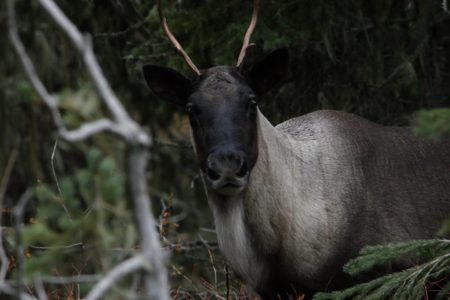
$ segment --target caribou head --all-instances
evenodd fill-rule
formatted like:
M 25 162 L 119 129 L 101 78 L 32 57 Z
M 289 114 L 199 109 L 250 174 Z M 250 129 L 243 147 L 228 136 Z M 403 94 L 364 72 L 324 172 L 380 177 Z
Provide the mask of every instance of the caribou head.
M 170 32 L 158 1 L 160 17 L 166 33 L 179 51 L 195 74 L 195 79 L 188 79 L 176 71 L 168 68 L 152 65 L 146 65 L 143 69 L 145 78 L 150 88 L 161 98 L 186 109 L 188 113 L 199 166 L 204 176 L 206 185 L 209 191 L 224 196 L 230 196 L 242 193 L 246 188 L 251 170 L 255 164 L 258 155 L 256 139 L 256 127 L 257 105 L 260 98 L 267 91 L 282 79 L 286 71 L 288 63 L 288 54 L 285 48 L 277 49 L 260 62 L 244 70 L 243 63 L 251 34 L 256 23 L 259 2 L 255 1 L 252 20 L 244 39 L 244 43 L 236 66 L 219 66 L 200 71 L 193 63 Z

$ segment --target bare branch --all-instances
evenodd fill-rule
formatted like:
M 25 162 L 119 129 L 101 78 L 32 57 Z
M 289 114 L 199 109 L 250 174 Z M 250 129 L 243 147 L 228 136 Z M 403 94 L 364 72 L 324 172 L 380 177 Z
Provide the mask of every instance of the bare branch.
M 0 264 L 1 262 L 0 271 L 0 283 L 1 283 L 5 280 L 8 269 L 9 264 L 9 260 L 3 247 L 3 227 L 0 226 Z
M 54 165 L 54 159 L 57 147 L 58 141 L 56 138 L 53 149 L 51 156 L 51 166 L 53 175 L 60 197 L 62 197 L 62 192 L 60 187 L 59 182 Z M 66 207 L 64 206 L 66 213 L 72 221 L 72 220 L 69 213 L 68 212 Z
M 224 271 L 225 269 L 226 279 L 226 299 L 229 300 L 230 300 L 230 274 L 228 265 L 225 262 Z
M 146 265 L 146 260 L 143 256 L 137 255 L 129 259 L 124 261 L 111 270 L 107 275 L 103 277 L 89 293 L 85 298 L 85 300 L 93 300 L 98 299 L 104 295 L 116 282 L 125 276 L 136 271 Z
M 13 294 L 15 294 L 15 291 L 8 285 L 5 282 L 6 277 L 9 265 L 9 260 L 6 254 L 6 252 L 3 246 L 3 243 L 4 227 L 1 226 L 2 222 L 2 220 L 3 212 L 0 210 L 0 291 L 4 291 L 10 288 L 11 289 Z M 3 205 L 2 198 L 4 197 L 0 197 L 0 209 L 2 208 L 2 203 Z M 10 160 L 11 162 L 11 156 L 10 158 L 9 162 Z M 5 168 L 8 169 L 8 166 Z
M 5 294 L 8 295 L 13 296 L 17 296 L 17 293 L 15 289 L 10 285 L 1 281 L 0 282 L 0 291 Z M 24 293 L 23 293 L 20 295 L 20 299 L 23 300 L 36 300 L 36 298 Z
M 127 132 L 126 128 L 121 127 L 109 119 L 100 119 L 95 121 L 81 125 L 78 129 L 69 131 L 65 130 L 60 131 L 61 136 L 68 141 L 75 142 L 84 140 L 93 135 L 104 132 L 110 132 L 116 134 L 122 138 L 127 139 Z
M 71 223 L 73 224 L 73 220 L 69 211 L 67 208 L 67 206 L 65 205 L 63 196 L 62 191 L 60 187 L 59 182 L 54 165 L 54 159 L 57 147 L 58 141 L 58 137 L 55 141 L 52 153 L 50 163 L 51 161 L 51 167 L 54 179 L 61 199 L 61 204 L 63 208 Z
M 42 99 L 47 106 L 51 111 L 54 122 L 59 131 L 60 135 L 67 140 L 72 142 L 82 140 L 94 134 L 105 131 L 116 133 L 126 140 L 134 136 L 130 135 L 126 127 L 121 128 L 110 120 L 108 119 L 103 119 L 82 125 L 79 129 L 71 131 L 67 130 L 65 127 L 58 109 L 58 103 L 55 96 L 51 95 L 46 88 L 38 76 L 33 64 L 25 49 L 23 44 L 19 37 L 16 24 L 13 0 L 8 0 L 8 20 L 10 37 L 14 47 L 22 63 L 26 74 L 34 89 Z M 143 138 L 144 142 L 149 139 Z
M 47 294 L 45 290 L 45 288 L 42 281 L 41 281 L 39 277 L 36 277 L 34 280 L 34 284 L 36 292 L 37 295 L 39 300 L 46 300 L 48 299 Z
M 131 119 L 108 84 L 97 61 L 93 52 L 90 40 L 83 37 L 79 31 L 52 0 L 39 0 L 41 4 L 70 39 L 81 54 L 85 65 L 103 101 L 113 115 L 114 121 L 107 119 L 103 119 L 82 125 L 79 129 L 68 131 L 63 124 L 57 105 L 56 99 L 50 95 L 35 72 L 34 67 L 25 50 L 17 32 L 14 9 L 14 0 L 8 0 L 8 15 L 10 36 L 14 46 L 24 66 L 25 71 L 33 86 L 51 110 L 54 121 L 62 137 L 69 141 L 78 141 L 83 140 L 99 132 L 108 131 L 116 134 L 124 140 L 130 147 L 128 162 L 128 167 L 130 191 L 134 206 L 134 212 L 141 241 L 141 253 L 134 256 L 116 267 L 102 280 L 97 283 L 88 295 L 87 299 L 96 299 L 101 296 L 118 280 L 129 273 L 144 268 L 145 299 L 169 300 L 168 290 L 167 273 L 165 265 L 166 258 L 161 247 L 159 239 L 155 230 L 155 221 L 150 208 L 150 199 L 147 192 L 145 171 L 147 163 L 148 148 L 151 144 L 151 137 Z
M 41 251 L 48 250 L 59 250 L 59 251 L 75 249 L 83 249 L 86 247 L 83 243 L 79 242 L 80 243 L 75 243 L 70 245 L 64 246 L 56 246 L 50 247 L 38 246 L 30 244 L 27 246 L 32 250 L 43 250 Z
M 25 299 L 24 295 L 25 285 L 24 259 L 24 248 L 22 240 L 23 222 L 24 216 L 24 212 L 27 204 L 31 198 L 33 194 L 33 189 L 29 187 L 21 197 L 20 196 L 19 202 L 13 209 L 15 224 L 16 253 L 17 271 L 17 283 L 18 281 L 17 295 L 19 299 Z
M 9 180 L 12 171 L 18 155 L 18 148 L 15 148 L 11 153 L 9 157 L 0 182 L 0 210 L 2 207 L 3 199 L 4 195 L 5 195 Z
M 167 21 L 163 13 L 161 2 L 161 0 L 157 0 L 157 3 L 158 11 L 162 26 L 165 33 L 176 49 L 182 56 L 190 68 L 195 72 L 197 76 L 200 76 L 201 74 L 200 70 L 198 69 L 188 55 L 184 50 L 178 41 L 175 37 L 171 32 L 168 26 Z
M 257 21 L 260 4 L 260 0 L 254 0 L 253 7 L 252 18 L 250 24 L 244 37 L 243 45 L 240 52 L 237 63 L 237 67 L 240 68 L 244 60 L 247 49 L 249 47 L 250 43 L 250 39 L 253 32 L 255 28 Z
M 39 0 L 40 3 L 59 26 L 68 36 L 74 45 L 81 54 L 91 79 L 96 87 L 98 92 L 112 114 L 115 120 L 122 123 L 130 125 L 134 123 L 129 117 L 115 94 L 109 85 L 96 59 L 92 49 L 92 44 L 90 38 L 84 38 L 75 26 L 52 0 Z
M 61 276 L 42 276 L 37 278 L 42 282 L 54 284 L 60 284 L 64 285 L 74 283 L 90 283 L 95 282 L 103 278 L 104 276 L 103 276 L 95 274 L 91 275 L 81 275 L 65 277 Z
M 115 32 L 103 32 L 94 34 L 94 38 L 117 38 L 121 37 L 126 36 L 131 33 L 131 32 L 140 28 L 143 27 L 143 26 L 147 21 L 144 19 L 135 24 L 132 25 L 128 28 L 121 31 Z
M 29 79 L 34 89 L 37 93 L 47 105 L 51 111 L 53 119 L 57 127 L 60 128 L 64 125 L 63 124 L 60 114 L 57 108 L 58 105 L 55 97 L 49 94 L 49 93 L 39 78 L 32 62 L 28 55 L 22 42 L 19 37 L 17 27 L 15 15 L 15 7 L 14 0 L 8 0 L 8 23 L 10 39 L 21 61 L 24 68 L 25 72 Z
M 141 241 L 142 253 L 154 270 L 158 270 L 158 272 L 151 272 L 144 280 L 149 299 L 159 299 L 157 293 L 161 286 L 168 286 L 167 277 L 167 271 L 164 265 L 166 258 L 160 245 L 159 239 L 155 232 L 156 225 L 155 220 L 151 214 L 150 201 L 145 180 L 146 176 L 145 172 L 147 159 L 147 152 L 144 148 L 135 147 L 130 152 L 128 159 L 128 169 L 130 192 L 133 196 L 133 202 L 137 225 Z M 164 295 L 164 299 L 168 299 L 168 295 Z

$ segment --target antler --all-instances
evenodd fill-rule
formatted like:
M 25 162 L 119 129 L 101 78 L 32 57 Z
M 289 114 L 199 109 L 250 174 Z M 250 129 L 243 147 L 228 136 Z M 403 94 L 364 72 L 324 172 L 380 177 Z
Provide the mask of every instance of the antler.
M 157 4 L 159 16 L 165 33 L 168 37 L 177 50 L 183 57 L 185 61 L 192 70 L 199 76 L 202 75 L 200 71 L 195 65 L 188 55 L 184 50 L 173 34 L 171 32 L 169 28 L 165 17 L 162 10 L 161 1 L 157 0 Z
M 255 28 L 257 21 L 258 14 L 260 5 L 260 1 L 258 0 L 254 0 L 253 8 L 252 17 L 250 24 L 244 37 L 243 45 L 240 52 L 237 63 L 237 67 L 240 68 L 242 64 L 246 54 L 247 50 L 250 45 L 249 44 L 251 36 Z

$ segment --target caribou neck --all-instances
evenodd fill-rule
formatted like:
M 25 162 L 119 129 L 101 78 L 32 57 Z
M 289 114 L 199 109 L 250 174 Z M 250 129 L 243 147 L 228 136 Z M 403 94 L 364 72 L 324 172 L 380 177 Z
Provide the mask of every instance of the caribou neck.
M 296 170 L 305 168 L 300 154 L 298 142 L 285 133 L 276 128 L 258 111 L 257 122 L 258 158 L 250 176 L 250 181 L 246 191 L 241 195 L 227 198 L 208 192 L 208 200 L 213 213 L 219 245 L 232 268 L 254 287 L 263 285 L 267 277 L 273 270 L 273 264 L 272 260 L 278 256 L 285 243 L 297 243 L 290 238 L 292 224 L 287 222 L 294 219 L 285 215 L 289 213 L 293 213 L 299 209 L 291 207 L 293 201 L 288 200 L 292 198 L 299 199 L 297 205 L 308 205 L 301 201 L 306 198 L 307 188 L 293 190 L 292 186 L 297 186 L 304 178 Z M 316 225 L 320 217 L 316 214 L 322 210 L 312 209 L 311 214 L 303 219 L 295 218 L 300 224 L 296 227 L 303 232 L 296 232 L 301 239 L 301 244 L 306 244 L 311 240 L 315 239 L 315 232 L 310 224 Z M 309 184 L 307 176 L 304 183 Z M 311 222 L 311 217 L 317 220 Z M 309 255 L 308 250 L 303 253 Z
M 289 152 L 289 140 L 285 140 L 284 134 L 280 133 L 258 110 L 257 122 L 258 158 L 251 175 L 249 185 L 246 191 L 239 196 L 225 197 L 208 191 L 208 201 L 213 213 L 219 245 L 230 266 L 253 287 L 262 285 L 271 271 L 271 266 L 267 263 L 266 254 L 270 256 L 279 247 L 279 236 L 270 223 L 265 221 L 268 215 L 272 218 L 271 212 L 265 210 L 268 204 L 266 200 L 261 197 L 261 184 L 268 184 L 264 189 L 264 193 L 271 193 L 271 197 L 284 200 L 285 196 L 278 193 L 276 185 L 282 182 L 283 178 L 274 178 L 282 173 L 271 169 L 277 167 L 284 160 L 283 164 L 287 166 L 289 160 L 278 155 L 276 151 Z M 265 247 L 262 253 L 260 246 Z M 276 206 L 276 202 L 269 205 Z
M 303 175 L 299 171 L 304 168 L 299 142 L 295 140 L 290 136 L 273 126 L 262 113 L 258 111 L 257 123 L 258 159 L 252 171 L 248 188 L 243 198 L 244 211 L 247 225 L 253 240 L 266 256 L 272 256 L 279 252 L 282 240 L 292 224 L 286 223 L 286 213 L 293 211 L 289 199 L 297 199 L 306 198 L 302 189 L 292 189 L 301 183 Z M 301 227 L 306 228 L 307 222 Z
M 292 274 L 287 275 L 299 285 L 313 287 L 317 285 L 311 278 L 325 278 L 328 273 L 322 257 L 329 257 L 342 241 L 347 229 L 345 213 L 346 208 L 334 205 L 337 191 L 328 191 L 327 187 L 334 183 L 322 173 L 323 165 L 329 163 L 328 158 L 321 155 L 325 137 L 322 133 L 323 127 L 306 122 L 292 131 L 272 126 L 262 113 L 258 113 L 258 160 L 252 171 L 249 185 L 243 200 L 246 227 L 253 246 L 262 257 L 269 272 L 282 273 L 291 269 Z M 348 177 L 345 170 L 335 170 Z M 343 232 L 338 232 L 336 228 L 341 228 Z

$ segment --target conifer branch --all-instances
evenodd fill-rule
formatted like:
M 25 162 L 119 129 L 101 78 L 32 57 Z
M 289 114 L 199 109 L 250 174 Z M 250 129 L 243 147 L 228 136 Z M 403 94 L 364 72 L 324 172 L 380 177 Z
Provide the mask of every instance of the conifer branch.
M 420 299 L 427 296 L 431 289 L 438 288 L 434 299 L 448 299 L 450 291 L 450 240 L 442 239 L 444 240 L 420 240 L 380 246 L 372 246 L 364 248 L 361 252 L 361 256 L 349 262 L 344 268 L 347 273 L 354 275 L 370 270 L 374 267 L 388 263 L 400 258 L 408 254 L 415 254 L 420 258 L 429 258 L 423 264 L 406 269 L 402 271 L 386 275 L 365 283 L 359 284 L 347 289 L 330 293 L 319 293 L 315 295 L 314 300 L 376 299 Z

